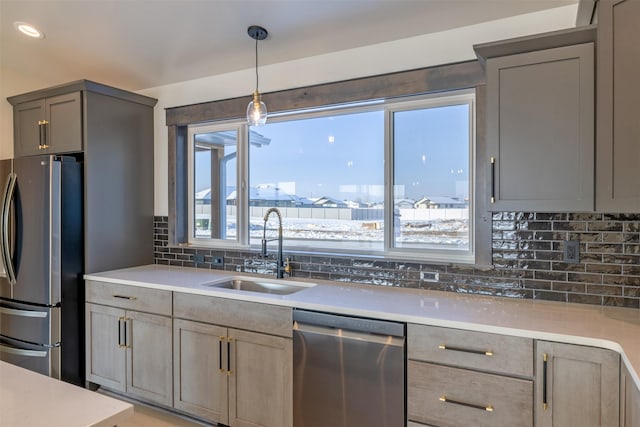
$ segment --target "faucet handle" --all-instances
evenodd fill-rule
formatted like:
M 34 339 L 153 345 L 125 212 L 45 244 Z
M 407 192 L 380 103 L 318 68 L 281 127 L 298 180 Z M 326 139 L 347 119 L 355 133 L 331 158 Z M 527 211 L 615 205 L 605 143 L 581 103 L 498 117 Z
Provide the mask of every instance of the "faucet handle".
M 263 238 L 261 242 L 261 252 L 260 256 L 263 258 L 266 258 L 267 256 L 267 240 Z

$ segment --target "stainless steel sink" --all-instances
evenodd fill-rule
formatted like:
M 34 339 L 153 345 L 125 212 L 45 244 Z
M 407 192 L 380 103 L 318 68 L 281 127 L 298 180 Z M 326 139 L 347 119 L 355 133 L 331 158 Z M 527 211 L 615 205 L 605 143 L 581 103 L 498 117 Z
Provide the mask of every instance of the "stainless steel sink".
M 277 281 L 271 281 L 267 279 L 258 279 L 242 277 L 234 277 L 229 279 L 205 284 L 204 286 L 217 287 L 217 288 L 239 290 L 243 291 L 261 293 L 283 295 L 291 294 L 308 288 L 314 286 L 314 284 L 292 282 L 279 280 Z

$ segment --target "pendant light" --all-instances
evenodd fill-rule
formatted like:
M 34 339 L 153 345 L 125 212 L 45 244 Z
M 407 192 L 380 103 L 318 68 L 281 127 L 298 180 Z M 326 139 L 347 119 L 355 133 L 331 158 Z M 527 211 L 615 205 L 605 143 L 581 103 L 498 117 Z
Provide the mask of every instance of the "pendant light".
M 250 102 L 247 108 L 247 121 L 250 126 L 260 126 L 266 124 L 267 114 L 267 109 L 265 103 L 261 101 L 261 96 L 258 90 L 258 41 L 266 39 L 269 34 L 265 28 L 258 26 L 250 26 L 247 31 L 250 37 L 255 40 L 255 54 L 256 84 L 256 88 L 253 94 L 253 98 Z

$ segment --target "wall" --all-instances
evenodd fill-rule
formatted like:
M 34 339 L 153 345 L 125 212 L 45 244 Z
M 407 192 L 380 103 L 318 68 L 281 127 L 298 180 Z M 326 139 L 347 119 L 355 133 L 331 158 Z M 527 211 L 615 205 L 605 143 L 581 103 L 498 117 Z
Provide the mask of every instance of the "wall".
M 306 254 L 284 254 L 291 257 L 294 277 L 363 283 L 386 286 L 416 288 L 507 297 L 640 308 L 640 214 L 600 214 L 497 212 L 492 217 L 492 247 L 493 269 L 481 269 L 470 266 L 444 265 L 393 260 Z M 219 251 L 201 248 L 167 247 L 168 217 L 157 216 L 155 220 L 155 260 L 160 264 L 204 268 L 223 268 L 229 271 L 267 273 L 273 270 L 273 264 L 265 266 L 257 257 L 259 251 Z M 580 263 L 570 264 L 562 262 L 563 240 L 580 240 Z M 213 261 L 213 257 L 223 257 L 224 265 L 219 267 Z M 196 256 L 203 258 L 196 263 Z
M 559 8 L 421 36 L 282 63 L 260 67 L 261 93 L 399 71 L 475 59 L 473 44 L 556 30 L 575 26 L 577 4 Z M 155 109 L 155 214 L 163 216 L 168 215 L 168 174 L 167 170 L 168 154 L 167 130 L 165 124 L 165 108 L 238 97 L 247 95 L 247 104 L 253 91 L 254 69 L 225 74 L 143 90 L 139 93 L 159 99 Z M 245 115 L 243 110 L 238 115 Z
M 492 216 L 492 262 L 495 268 L 422 263 L 361 257 L 303 254 L 290 254 L 295 277 L 364 283 L 386 286 L 418 288 L 508 297 L 640 308 L 640 215 L 556 213 L 499 212 Z M 574 25 L 575 9 L 561 18 L 556 14 L 545 12 L 524 17 L 468 27 L 454 32 L 445 32 L 260 68 L 265 92 L 465 60 L 474 58 L 471 46 L 476 43 L 565 28 Z M 156 222 L 155 255 L 156 263 L 203 268 L 221 268 L 214 262 L 217 257 L 223 258 L 225 270 L 267 273 L 273 269 L 273 265 L 256 259 L 258 251 L 219 251 L 202 248 L 169 247 L 167 215 L 167 140 L 163 108 L 234 97 L 251 93 L 251 70 L 147 90 L 145 94 L 160 98 L 160 107 L 156 109 Z M 581 261 L 577 264 L 562 263 L 563 240 L 581 240 Z

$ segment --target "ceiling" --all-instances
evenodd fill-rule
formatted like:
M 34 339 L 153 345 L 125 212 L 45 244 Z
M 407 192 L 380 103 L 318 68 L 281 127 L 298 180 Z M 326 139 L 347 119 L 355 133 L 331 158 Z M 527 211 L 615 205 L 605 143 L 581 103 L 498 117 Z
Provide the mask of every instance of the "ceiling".
M 264 65 L 456 28 L 545 9 L 575 4 L 578 0 L 143 0 L 43 0 L 0 0 L 0 79 L 6 80 L 18 76 L 23 79 L 46 80 L 57 84 L 85 78 L 132 90 L 139 90 L 253 67 L 255 42 L 246 34 L 247 26 L 255 24 L 268 28 L 269 37 L 259 43 L 260 64 Z M 31 39 L 18 33 L 13 26 L 14 21 L 24 21 L 36 26 L 46 34 L 44 40 Z

